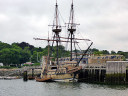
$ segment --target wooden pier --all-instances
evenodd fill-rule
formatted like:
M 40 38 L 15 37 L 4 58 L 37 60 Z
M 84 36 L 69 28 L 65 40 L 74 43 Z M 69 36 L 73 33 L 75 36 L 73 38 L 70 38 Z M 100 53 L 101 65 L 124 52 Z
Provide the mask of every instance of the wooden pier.
M 128 84 L 128 61 L 108 61 L 105 63 L 98 63 L 82 64 L 81 62 L 80 66 L 82 66 L 82 70 L 79 73 L 79 80 L 77 81 L 81 82 L 96 83 L 111 84 Z M 28 74 L 22 76 L 26 77 L 27 80 L 29 76 L 30 77 L 34 78 L 35 76 L 35 70 L 40 70 L 41 72 L 41 67 L 35 67 L 31 68 L 33 67 L 29 68 L 31 67 L 26 68 L 28 67 L 24 68 L 24 72 Z M 36 72 L 36 76 L 38 75 Z
M 97 83 L 112 84 L 127 84 L 128 82 L 128 61 L 107 61 L 106 63 L 98 64 L 100 63 L 96 64 L 90 64 L 82 65 L 82 69 L 83 68 L 81 72 L 79 74 L 79 82 Z

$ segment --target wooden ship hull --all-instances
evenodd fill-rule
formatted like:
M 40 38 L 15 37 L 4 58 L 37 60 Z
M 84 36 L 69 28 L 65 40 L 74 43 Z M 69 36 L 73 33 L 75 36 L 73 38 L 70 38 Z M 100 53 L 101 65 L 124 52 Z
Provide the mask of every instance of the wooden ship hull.
M 75 40 L 84 40 L 91 41 L 88 39 L 81 39 L 75 38 L 75 36 L 74 34 L 76 30 L 76 25 L 80 25 L 74 22 L 74 14 L 73 1 L 72 1 L 70 14 L 69 23 L 67 23 L 68 25 L 68 30 L 67 28 L 68 33 L 68 37 L 60 37 L 60 34 L 62 30 L 62 26 L 60 25 L 59 18 L 59 14 L 57 1 L 56 0 L 55 11 L 55 16 L 53 21 L 53 25 L 49 25 L 52 26 L 52 30 L 53 34 L 54 34 L 52 40 L 51 38 L 50 40 L 48 35 L 48 39 L 35 38 L 35 40 L 44 40 L 48 41 L 48 54 L 43 60 L 42 67 L 41 75 L 40 78 L 35 79 L 40 82 L 44 82 L 50 80 L 54 81 L 67 82 L 76 82 L 78 78 L 78 72 L 83 69 L 82 68 L 79 64 L 82 59 L 84 55 L 80 58 L 80 60 L 73 61 L 72 54 L 74 49 L 72 47 L 74 46 L 76 51 L 76 48 L 75 43 L 79 43 Z M 62 53 L 65 54 L 63 53 L 65 52 L 59 53 L 59 49 L 60 50 L 62 49 L 58 47 L 61 43 L 61 42 L 66 42 L 66 43 L 70 42 L 70 61 L 65 62 L 64 60 L 63 62 L 59 61 L 59 58 L 62 57 Z M 52 41 L 52 49 L 51 51 L 53 51 L 54 43 L 55 41 L 56 45 L 56 51 L 55 61 L 53 61 L 51 60 L 52 54 L 52 52 L 50 52 L 50 48 L 49 42 Z M 87 50 L 86 49 L 84 53 L 85 55 L 91 46 L 93 44 L 91 43 Z M 52 62 L 54 63 L 49 63 Z
M 58 82 L 77 82 L 78 80 L 77 81 L 78 77 L 78 72 L 83 68 L 80 66 L 76 67 L 72 65 L 67 65 L 69 66 L 65 65 L 60 66 L 62 67 L 57 68 L 57 66 L 49 66 L 47 71 L 45 71 L 46 65 L 43 65 L 42 70 L 42 72 L 40 73 L 42 73 L 40 78 L 42 79 L 46 79 L 49 78 L 53 81 Z

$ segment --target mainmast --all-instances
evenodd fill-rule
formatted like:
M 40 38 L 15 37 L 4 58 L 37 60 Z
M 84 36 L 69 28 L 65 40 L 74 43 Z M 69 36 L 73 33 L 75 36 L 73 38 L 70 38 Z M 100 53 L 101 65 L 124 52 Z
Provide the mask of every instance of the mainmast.
M 58 7 L 57 0 L 56 0 L 55 11 L 55 17 L 53 23 L 53 27 L 52 31 L 54 32 L 54 38 L 52 39 L 56 39 L 56 49 L 57 47 L 56 51 L 57 55 L 56 53 L 57 63 L 57 65 L 59 65 L 58 58 L 59 58 L 58 53 L 59 47 L 58 49 L 59 45 L 58 47 L 59 39 L 59 34 L 61 31 L 61 27 L 59 21 L 59 14 Z
M 68 30 L 70 33 L 69 32 L 70 36 L 71 47 L 70 45 L 71 48 L 70 61 L 72 61 L 72 48 L 73 50 L 72 45 L 73 41 L 72 43 L 74 36 L 73 38 L 74 34 L 75 30 L 76 32 L 76 25 L 78 24 L 74 23 L 74 9 L 73 0 L 72 1 L 71 7 L 69 21 L 68 26 Z

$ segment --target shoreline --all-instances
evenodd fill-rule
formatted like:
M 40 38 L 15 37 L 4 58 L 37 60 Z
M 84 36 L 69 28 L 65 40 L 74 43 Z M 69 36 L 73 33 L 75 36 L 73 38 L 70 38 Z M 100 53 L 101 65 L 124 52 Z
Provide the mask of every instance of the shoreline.
M 19 77 L 23 76 L 23 72 L 26 71 L 27 71 L 29 76 L 30 75 L 32 74 L 32 70 L 30 69 L 26 69 L 24 66 L 23 68 L 19 68 L 9 69 L 0 69 L 0 76 L 12 77 L 15 76 L 21 76 Z M 34 74 L 35 76 L 41 72 L 41 69 L 34 69 Z

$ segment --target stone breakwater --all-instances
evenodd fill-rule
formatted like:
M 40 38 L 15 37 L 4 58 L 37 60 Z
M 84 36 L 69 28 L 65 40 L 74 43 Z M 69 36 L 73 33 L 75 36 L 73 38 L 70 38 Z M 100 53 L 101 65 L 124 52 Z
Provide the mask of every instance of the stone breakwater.
M 21 76 L 22 74 L 22 70 L 18 69 L 0 69 L 0 76 Z
M 17 68 L 15 69 L 0 69 L 0 76 L 22 76 L 24 71 L 27 71 L 29 76 L 30 75 L 32 74 L 32 69 L 28 68 Z M 41 69 L 34 69 L 34 75 L 37 75 L 41 73 Z

